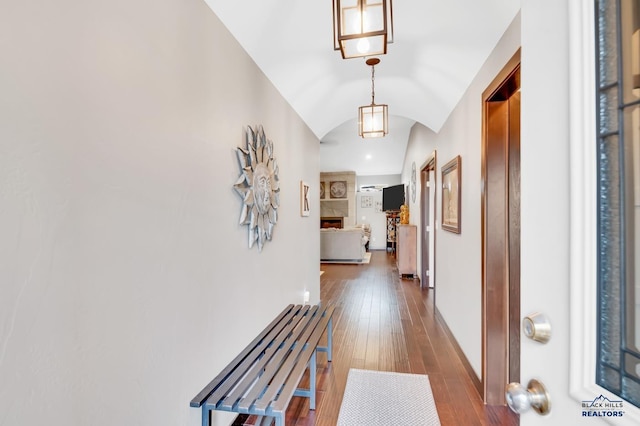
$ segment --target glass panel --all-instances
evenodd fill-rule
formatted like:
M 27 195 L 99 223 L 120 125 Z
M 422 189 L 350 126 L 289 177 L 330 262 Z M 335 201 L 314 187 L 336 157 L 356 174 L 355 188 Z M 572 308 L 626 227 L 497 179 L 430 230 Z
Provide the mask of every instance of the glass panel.
M 628 378 L 622 378 L 622 397 L 632 403 L 636 406 L 640 406 L 640 384 Z
M 362 33 L 362 25 L 361 16 L 360 12 L 358 8 L 354 6 L 355 7 L 343 7 L 341 21 L 342 25 L 341 29 L 342 31 L 342 35 L 351 35 L 358 34 Z
M 597 383 L 633 404 L 640 406 L 640 301 L 640 273 L 636 274 L 636 265 L 640 265 L 640 102 L 640 29 L 640 0 L 601 0 L 597 2 L 598 46 L 598 134 L 607 136 L 598 138 L 598 295 L 599 299 Z M 622 9 L 616 11 L 618 3 Z
M 616 134 L 602 140 L 599 147 L 600 175 L 599 219 L 600 229 L 600 316 L 599 320 L 600 324 L 601 347 L 600 362 L 619 368 L 620 364 L 620 332 L 621 328 L 620 313 L 620 281 L 621 277 L 620 224 L 620 209 L 621 201 L 619 173 L 620 168 L 619 157 L 619 139 Z
M 617 81 L 617 37 L 616 0 L 602 0 L 598 2 L 598 27 L 599 61 L 600 87 Z
M 630 354 L 626 354 L 625 359 L 625 371 L 627 375 L 632 376 L 639 380 L 640 380 L 640 358 L 634 355 Z
M 621 381 L 619 372 L 611 368 L 605 367 L 601 369 L 601 377 L 599 377 L 599 384 L 611 391 L 617 394 L 620 394 L 620 385 Z
M 343 40 L 341 43 L 345 52 L 345 57 L 349 58 L 384 54 L 385 48 L 385 37 L 381 35 L 382 36 L 375 36 L 362 38 Z
M 600 134 L 604 133 L 613 132 L 618 130 L 618 90 L 616 85 L 606 90 L 602 90 L 600 94 Z
M 626 331 L 627 347 L 636 351 L 640 351 L 640 274 L 635 273 L 636 265 L 640 265 L 640 106 L 625 108 L 624 117 L 624 130 L 626 145 L 625 150 L 625 165 L 628 172 L 624 182 L 627 186 L 628 202 L 628 222 L 626 235 L 633 236 L 633 241 L 629 241 L 628 265 L 628 277 L 626 289 Z
M 364 14 L 365 14 L 363 22 L 365 32 L 378 31 L 383 31 L 385 22 L 384 17 L 383 4 L 379 1 L 368 1 L 364 6 Z

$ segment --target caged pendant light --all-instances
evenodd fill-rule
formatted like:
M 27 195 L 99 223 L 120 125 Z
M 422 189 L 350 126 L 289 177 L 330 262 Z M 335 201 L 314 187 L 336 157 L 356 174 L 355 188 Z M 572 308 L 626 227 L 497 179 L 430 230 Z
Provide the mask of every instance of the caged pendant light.
M 384 137 L 388 132 L 388 106 L 384 104 L 379 105 L 375 103 L 375 67 L 381 60 L 377 58 L 371 58 L 366 61 L 367 65 L 371 66 L 371 80 L 372 84 L 371 99 L 371 104 L 366 106 L 359 107 L 358 117 L 359 129 L 359 136 L 366 138 L 375 138 Z
M 340 50 L 343 58 L 345 59 L 386 54 L 388 44 L 393 43 L 392 0 L 333 0 L 334 50 Z

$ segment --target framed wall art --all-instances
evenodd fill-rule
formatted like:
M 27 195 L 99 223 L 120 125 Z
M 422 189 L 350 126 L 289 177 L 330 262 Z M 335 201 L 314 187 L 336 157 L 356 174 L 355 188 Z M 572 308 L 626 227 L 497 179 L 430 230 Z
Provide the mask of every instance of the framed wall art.
M 320 189 L 319 187 L 320 197 L 318 198 L 322 199 L 325 199 L 325 182 L 320 182 Z
M 301 216 L 305 217 L 310 215 L 310 211 L 309 192 L 310 188 L 308 184 L 304 181 L 300 181 L 300 212 Z
M 368 195 L 364 195 L 362 196 L 361 197 L 361 208 L 372 208 L 373 206 L 373 196 Z
M 330 181 L 330 188 L 329 192 L 330 194 L 330 198 L 336 199 L 340 199 L 347 198 L 347 181 Z
M 461 234 L 461 157 L 457 156 L 442 167 L 442 228 L 448 231 Z

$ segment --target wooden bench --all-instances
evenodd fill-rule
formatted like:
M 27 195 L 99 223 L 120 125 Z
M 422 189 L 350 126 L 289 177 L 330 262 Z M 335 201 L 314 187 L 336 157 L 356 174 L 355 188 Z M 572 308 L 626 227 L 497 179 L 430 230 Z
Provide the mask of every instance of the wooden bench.
M 191 401 L 190 407 L 202 407 L 202 426 L 210 426 L 212 410 L 219 410 L 259 416 L 257 424 L 268 425 L 275 419 L 277 426 L 284 426 L 286 409 L 293 396 L 301 396 L 310 398 L 310 409 L 315 409 L 316 389 L 316 355 L 317 351 L 326 352 L 328 361 L 332 361 L 332 323 L 333 307 L 289 305 L 229 364 Z M 309 381 L 310 389 L 300 389 L 298 386 L 307 367 L 310 371 Z M 321 337 L 327 330 L 327 346 L 318 346 Z

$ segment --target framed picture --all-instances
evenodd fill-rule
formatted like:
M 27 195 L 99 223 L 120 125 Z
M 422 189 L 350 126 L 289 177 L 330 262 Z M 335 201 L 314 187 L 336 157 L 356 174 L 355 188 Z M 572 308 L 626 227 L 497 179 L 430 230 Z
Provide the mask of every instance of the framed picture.
M 325 199 L 325 182 L 320 182 L 320 199 Z
M 373 196 L 367 196 L 363 195 L 362 197 L 361 195 L 361 208 L 372 208 L 373 206 Z
M 347 198 L 347 181 L 331 181 L 330 184 L 330 191 L 329 189 L 330 198 L 337 199 Z
M 309 216 L 310 214 L 309 189 L 310 190 L 309 186 L 305 181 L 300 181 L 300 212 L 301 216 Z
M 448 231 L 461 234 L 461 157 L 457 156 L 442 167 L 442 228 Z
M 375 204 L 375 212 L 382 212 L 382 201 L 376 201 Z

